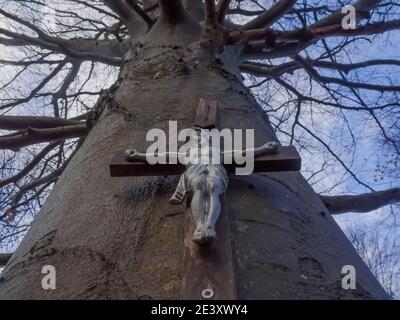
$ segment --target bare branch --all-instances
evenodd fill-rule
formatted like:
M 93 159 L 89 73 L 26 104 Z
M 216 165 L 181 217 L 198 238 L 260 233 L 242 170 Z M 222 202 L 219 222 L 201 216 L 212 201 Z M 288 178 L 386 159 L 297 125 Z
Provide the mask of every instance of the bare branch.
M 161 11 L 161 17 L 164 18 L 169 21 L 175 23 L 177 23 L 183 19 L 185 15 L 185 10 L 182 4 L 181 0 L 159 0 L 159 4 Z
M 62 69 L 65 65 L 66 63 L 65 59 L 63 62 L 56 67 L 54 69 L 51 73 L 42 80 L 36 88 L 34 88 L 28 96 L 24 98 L 17 99 L 14 101 L 4 104 L 0 105 L 0 109 L 4 109 L 16 106 L 17 105 L 28 102 L 33 98 L 34 98 L 36 94 L 46 86 Z
M 336 25 L 325 27 L 314 27 L 308 30 L 298 29 L 290 31 L 277 31 L 270 29 L 253 29 L 246 31 L 234 31 L 230 33 L 226 40 L 228 44 L 241 43 L 247 43 L 253 40 L 259 40 L 263 39 L 265 41 L 262 47 L 264 47 L 269 44 L 272 47 L 275 43 L 284 42 L 293 42 L 300 43 L 306 41 L 310 44 L 314 41 L 325 38 L 342 36 L 346 37 L 350 36 L 369 35 L 373 35 L 399 29 L 400 27 L 400 20 L 392 20 L 394 21 L 372 23 L 353 29 L 343 29 L 341 25 Z
M 47 187 L 58 179 L 62 174 L 68 165 L 71 160 L 79 149 L 84 140 L 85 139 L 80 139 L 77 144 L 75 148 L 69 156 L 68 159 L 63 162 L 62 165 L 52 172 L 45 176 L 35 179 L 21 187 L 19 191 L 14 195 L 11 201 L 10 207 L 0 216 L 0 220 L 5 221 L 9 221 L 13 220 L 16 214 L 18 207 L 22 205 L 20 202 L 23 197 L 25 193 L 37 187 L 42 186 L 40 190 L 35 193 L 34 197 L 43 192 Z M 27 202 L 31 201 L 31 199 L 28 199 Z
M 49 186 L 49 185 L 57 180 L 61 175 L 65 169 L 67 162 L 65 164 L 48 175 L 34 180 L 29 183 L 25 185 L 16 193 L 12 199 L 10 207 L 4 211 L 4 212 L 0 217 L 0 221 L 12 221 L 16 214 L 17 208 L 22 205 L 20 202 L 23 197 L 25 193 L 40 186 L 45 185 L 39 191 L 39 193 L 43 192 L 45 188 Z
M 155 11 L 158 7 L 159 9 L 159 2 L 156 0 L 143 0 L 143 10 L 146 12 L 150 12 Z
M 400 60 L 388 59 L 374 59 L 360 62 L 352 63 L 347 64 L 327 61 L 322 61 L 307 59 L 307 61 L 313 66 L 330 69 L 338 70 L 347 73 L 353 70 L 358 69 L 374 66 L 381 65 L 387 65 L 400 66 Z
M 331 214 L 341 214 L 351 212 L 356 212 L 363 213 L 372 211 L 380 208 L 387 205 L 396 203 L 400 202 L 400 188 L 394 188 L 387 190 L 356 195 L 328 196 L 320 195 L 321 199 L 329 210 Z
M 372 191 L 376 191 L 372 188 L 367 184 L 360 180 L 357 176 L 343 161 L 332 149 L 328 144 L 310 130 L 305 126 L 299 122 L 296 124 L 301 127 L 315 139 L 321 143 L 329 152 L 341 165 L 353 178 L 356 181 L 361 185 L 362 185 Z
M 205 26 L 209 27 L 216 26 L 217 20 L 216 9 L 214 0 L 205 0 L 204 4 L 205 14 Z
M 88 1 L 78 0 L 69 0 L 69 1 L 77 3 L 88 7 L 98 12 L 99 13 L 104 14 L 113 18 L 117 20 L 119 19 L 119 16 L 112 13 L 113 12 L 109 12 L 106 10 L 104 10 L 98 6 L 92 4 Z
M 128 6 L 126 6 L 123 0 L 103 0 L 104 4 L 106 5 L 118 15 L 122 19 L 126 21 L 127 20 L 129 20 L 130 16 L 130 10 Z
M 357 0 L 353 5 L 356 10 L 356 19 L 359 20 L 367 18 L 370 16 L 370 12 L 377 7 L 382 0 Z M 312 27 L 321 27 L 341 24 L 341 22 L 345 14 L 342 13 L 341 10 L 338 10 L 333 13 L 317 22 Z
M 300 68 L 295 62 L 290 62 L 275 66 L 258 63 L 249 62 L 245 62 L 240 65 L 240 70 L 245 73 L 260 77 L 274 78 L 288 72 L 292 72 Z
M 120 65 L 122 59 L 114 57 L 117 55 L 122 56 L 123 50 L 118 40 L 103 40 L 103 41 L 83 39 L 64 39 L 57 37 L 53 37 L 48 35 L 33 24 L 17 17 L 5 11 L 0 9 L 0 14 L 25 26 L 36 32 L 39 36 L 37 38 L 0 28 L 0 33 L 12 39 L 6 39 L 0 38 L 0 44 L 11 46 L 19 46 L 32 45 L 41 47 L 41 48 L 65 54 L 73 58 L 77 58 L 89 60 L 99 61 L 113 65 Z
M 353 88 L 373 90 L 382 92 L 385 91 L 400 91 L 400 86 L 394 86 L 374 84 L 362 83 L 349 81 L 341 78 L 337 78 L 320 75 L 306 60 L 301 57 L 297 55 L 294 58 L 295 61 L 299 63 L 310 76 L 321 83 L 325 84 L 328 83 L 333 83 Z
M 52 102 L 54 110 L 54 116 L 59 118 L 60 114 L 58 106 L 58 99 L 62 98 L 66 98 L 67 94 L 67 91 L 70 86 L 74 81 L 78 74 L 80 69 L 81 63 L 74 63 L 63 82 L 61 87 L 58 91 L 57 93 L 53 94 Z
M 143 20 L 147 24 L 148 28 L 151 28 L 155 21 L 139 6 L 135 0 L 127 0 L 128 5 L 140 16 Z
M 86 124 L 77 125 L 58 127 L 47 129 L 39 129 L 29 128 L 22 132 L 13 135 L 3 136 L 0 137 L 0 149 L 7 149 L 15 151 L 25 146 L 34 144 L 39 143 L 52 141 L 57 140 L 74 138 L 86 136 L 88 132 L 88 128 Z
M 15 183 L 28 174 L 34 167 L 40 163 L 40 161 L 44 159 L 47 154 L 60 144 L 60 141 L 56 141 L 51 143 L 47 146 L 39 153 L 19 172 L 13 176 L 1 181 L 0 179 L 0 188 L 12 183 Z
M 243 62 L 240 66 L 241 71 L 250 74 L 257 76 L 274 77 L 280 76 L 284 73 L 291 73 L 301 68 L 297 62 L 293 61 L 289 62 L 278 65 L 270 65 L 259 63 L 252 62 L 246 61 L 248 62 Z M 323 68 L 341 71 L 348 73 L 353 70 L 374 66 L 383 65 L 387 65 L 400 66 L 400 60 L 388 59 L 376 59 L 353 63 L 346 64 L 328 61 L 312 60 L 308 58 L 306 60 L 310 65 L 314 67 Z
M 217 21 L 222 24 L 224 22 L 226 13 L 229 8 L 229 6 L 231 2 L 231 0 L 219 0 L 217 10 Z
M 369 35 L 373 35 L 399 29 L 400 27 L 400 20 L 391 20 L 393 21 L 371 23 L 363 26 L 360 26 L 355 29 L 349 29 L 345 30 L 341 25 L 336 25 L 324 27 L 315 27 L 310 30 L 310 34 L 313 39 L 318 39 L 331 37 L 344 36 L 352 36 Z
M 297 0 L 281 0 L 276 3 L 269 9 L 263 12 L 263 13 L 253 20 L 244 25 L 243 30 L 248 30 L 260 28 L 267 27 L 271 25 L 287 12 L 292 9 Z
M 75 125 L 80 125 L 85 124 L 80 121 L 64 119 L 60 118 L 52 117 L 23 116 L 22 116 L 0 116 L 0 130 L 24 130 L 28 128 L 36 128 L 40 129 L 66 126 Z
M 113 44 L 117 45 L 120 49 L 121 44 L 116 40 L 99 41 L 95 40 L 79 39 L 73 39 L 69 40 L 47 36 L 45 40 L 41 38 L 36 38 L 14 32 L 1 28 L 0 29 L 0 33 L 11 38 L 12 39 L 6 39 L 0 38 L 0 44 L 11 46 L 28 46 L 30 45 L 35 46 L 55 52 L 64 54 L 72 58 L 102 62 L 107 64 L 119 66 L 123 62 L 121 58 L 111 56 L 106 53 L 99 53 L 105 51 L 109 51 Z
M 16 22 L 29 28 L 37 33 L 39 37 L 35 38 L 13 32 L 0 28 L 0 33 L 17 40 L 22 41 L 22 45 L 30 44 L 39 46 L 49 50 L 60 51 L 63 53 L 75 58 L 92 57 L 88 60 L 97 60 L 112 64 L 118 64 L 121 62 L 112 56 L 114 55 L 110 51 L 112 45 L 118 47 L 118 54 L 121 54 L 121 44 L 116 40 L 108 41 L 102 41 L 83 39 L 63 39 L 56 37 L 49 36 L 43 31 L 35 25 L 1 9 L 0 10 L 0 14 Z M 115 48 L 112 47 L 113 53 L 115 53 Z
M 341 104 L 337 102 L 332 102 L 315 98 L 311 96 L 306 96 L 301 93 L 295 88 L 281 79 L 281 78 L 271 74 L 271 78 L 272 78 L 281 85 L 289 91 L 293 92 L 297 97 L 298 100 L 312 102 L 319 104 L 342 109 L 346 110 L 359 111 L 366 111 L 383 110 L 383 109 L 396 107 L 399 105 L 397 102 L 380 105 L 370 106 L 349 106 Z
M 183 0 L 182 1 L 183 5 L 186 11 L 198 21 L 204 21 L 204 5 L 203 1 Z
M 306 29 L 299 29 L 291 31 L 279 32 L 267 29 L 249 30 L 252 35 L 241 35 L 237 32 L 233 32 L 227 39 L 227 44 L 236 37 L 233 43 L 239 42 L 246 43 L 252 39 L 257 39 L 257 32 L 259 39 L 265 40 L 247 44 L 243 54 L 245 58 L 261 59 L 276 58 L 293 55 L 303 50 L 314 43 L 317 40 L 332 36 L 355 36 L 360 35 L 377 34 L 399 28 L 396 22 L 384 22 L 372 24 L 363 27 L 359 27 L 354 30 L 344 30 L 341 26 L 343 15 L 340 9 L 325 18 L 315 23 Z M 380 0 L 359 0 L 354 4 L 357 13 L 356 18 L 359 20 L 369 16 L 369 11 L 373 10 L 379 4 Z M 267 52 L 263 51 L 267 47 L 274 49 Z M 261 35 L 263 31 L 265 35 Z
M 63 60 L 47 60 L 41 59 L 37 60 L 19 61 L 14 61 L 2 59 L 0 59 L 0 64 L 18 66 L 29 66 L 37 64 L 46 64 L 48 65 L 59 64 L 63 62 Z

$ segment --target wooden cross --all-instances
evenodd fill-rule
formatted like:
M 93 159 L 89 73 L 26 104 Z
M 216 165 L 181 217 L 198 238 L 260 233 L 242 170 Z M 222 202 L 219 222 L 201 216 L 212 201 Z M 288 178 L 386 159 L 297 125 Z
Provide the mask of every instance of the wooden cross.
M 217 237 L 209 246 L 204 247 L 196 245 L 192 240 L 192 235 L 195 227 L 195 223 L 191 213 L 187 212 L 185 219 L 185 231 L 183 267 L 183 284 L 181 292 L 181 298 L 187 300 L 209 299 L 216 300 L 233 300 L 237 299 L 229 230 L 229 216 L 223 207 L 216 227 Z M 180 175 L 186 170 L 186 166 L 182 164 L 161 164 L 151 165 L 145 162 L 126 162 L 124 151 L 116 153 L 113 157 L 110 166 L 111 177 L 142 176 L 155 176 Z M 280 147 L 278 154 L 256 157 L 254 165 L 254 172 L 289 171 L 298 171 L 301 167 L 301 158 L 294 147 Z M 196 113 L 195 126 L 206 129 L 218 128 L 218 103 L 214 101 L 207 101 L 201 99 Z M 236 163 L 224 165 L 228 173 L 233 173 L 238 165 Z

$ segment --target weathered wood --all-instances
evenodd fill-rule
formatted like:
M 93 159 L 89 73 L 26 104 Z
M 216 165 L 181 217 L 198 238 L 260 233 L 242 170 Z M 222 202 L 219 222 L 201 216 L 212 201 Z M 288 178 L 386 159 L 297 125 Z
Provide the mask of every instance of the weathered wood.
M 204 99 L 200 99 L 200 101 L 196 112 L 195 125 L 195 126 L 206 129 L 210 129 L 217 128 L 218 126 L 218 102 L 216 101 L 207 101 Z
M 220 218 L 217 223 L 216 227 L 217 237 L 210 245 L 205 247 L 196 245 L 192 240 L 192 236 L 195 228 L 195 222 L 189 208 L 186 213 L 183 267 L 183 285 L 181 291 L 181 299 L 188 300 L 193 300 L 206 299 L 202 294 L 204 290 L 212 290 L 212 295 L 207 299 L 212 300 L 234 300 L 237 298 L 235 281 L 234 276 L 231 242 L 229 229 L 227 212 L 222 208 Z
M 110 172 L 112 177 L 135 176 L 155 176 L 176 175 L 180 175 L 185 171 L 186 167 L 181 164 L 163 164 L 151 165 L 144 162 L 129 162 L 125 160 L 124 152 L 122 151 L 115 154 L 110 165 Z M 277 155 L 269 155 L 257 157 L 254 164 L 254 172 L 290 171 L 299 171 L 301 167 L 301 159 L 295 147 L 281 147 Z M 234 163 L 232 164 L 226 164 L 225 167 L 228 173 L 234 173 L 235 169 L 240 166 Z

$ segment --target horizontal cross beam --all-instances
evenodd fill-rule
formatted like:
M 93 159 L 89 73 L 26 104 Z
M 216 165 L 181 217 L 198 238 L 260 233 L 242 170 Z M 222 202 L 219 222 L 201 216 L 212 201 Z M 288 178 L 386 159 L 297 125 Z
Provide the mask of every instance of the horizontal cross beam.
M 110 172 L 112 177 L 137 176 L 155 176 L 180 175 L 185 171 L 186 167 L 181 164 L 161 164 L 151 165 L 145 162 L 129 162 L 125 160 L 125 155 L 123 151 L 115 153 L 110 165 Z M 301 168 L 301 159 L 295 147 L 290 146 L 288 147 L 281 147 L 277 154 L 261 156 L 256 158 L 254 164 L 254 172 L 294 171 L 299 171 Z M 225 167 L 228 173 L 234 173 L 235 169 L 244 165 L 230 164 L 226 164 Z

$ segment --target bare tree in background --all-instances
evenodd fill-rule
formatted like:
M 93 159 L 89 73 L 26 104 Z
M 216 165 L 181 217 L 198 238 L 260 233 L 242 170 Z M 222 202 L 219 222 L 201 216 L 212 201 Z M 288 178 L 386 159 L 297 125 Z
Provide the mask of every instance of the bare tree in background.
M 400 294 L 400 289 L 398 279 L 400 275 L 400 250 L 399 237 L 395 229 L 386 226 L 382 225 L 371 228 L 363 225 L 354 225 L 346 229 L 346 233 L 360 255 L 386 290 L 394 299 L 398 299 Z
M 232 230 L 239 298 L 384 298 L 385 294 L 327 213 L 365 212 L 400 201 L 399 188 L 377 191 L 379 184 L 362 176 L 355 164 L 368 163 L 368 158 L 361 161 L 365 140 L 376 145 L 384 167 L 376 168 L 376 176 L 390 175 L 395 187 L 399 155 L 399 59 L 385 56 L 399 37 L 399 5 L 391 1 L 368 0 L 348 1 L 234 1 L 168 0 L 152 1 L 116 0 L 90 1 L 70 0 L 0 1 L 0 64 L 1 70 L 0 161 L 0 248 L 5 254 L 13 249 L 29 231 L 13 256 L 1 256 L 2 265 L 8 261 L 0 286 L 0 297 L 143 298 L 177 298 L 181 284 L 180 263 L 183 239 L 183 209 L 179 212 L 167 205 L 170 180 L 165 178 L 110 179 L 108 168 L 113 153 L 132 145 L 145 150 L 145 133 L 152 128 L 167 128 L 168 120 L 178 120 L 180 128 L 191 127 L 197 102 L 202 97 L 218 100 L 221 106 L 223 127 L 256 129 L 256 144 L 279 138 L 283 144 L 294 144 L 301 150 L 307 180 L 325 195 L 319 197 L 298 173 L 261 174 L 241 179 L 233 178 L 226 199 L 227 209 L 232 216 Z M 45 292 L 39 287 L 40 269 L 43 264 L 56 264 L 63 291 Z M 337 284 L 343 264 L 355 264 L 359 270 L 359 290 L 345 293 Z M 343 29 L 341 7 L 351 3 L 356 9 L 357 29 Z M 339 185 L 350 182 L 367 193 L 359 195 L 334 195 Z M 378 59 L 359 59 L 366 47 L 380 52 Z M 287 252 L 287 258 L 280 258 L 279 252 Z

